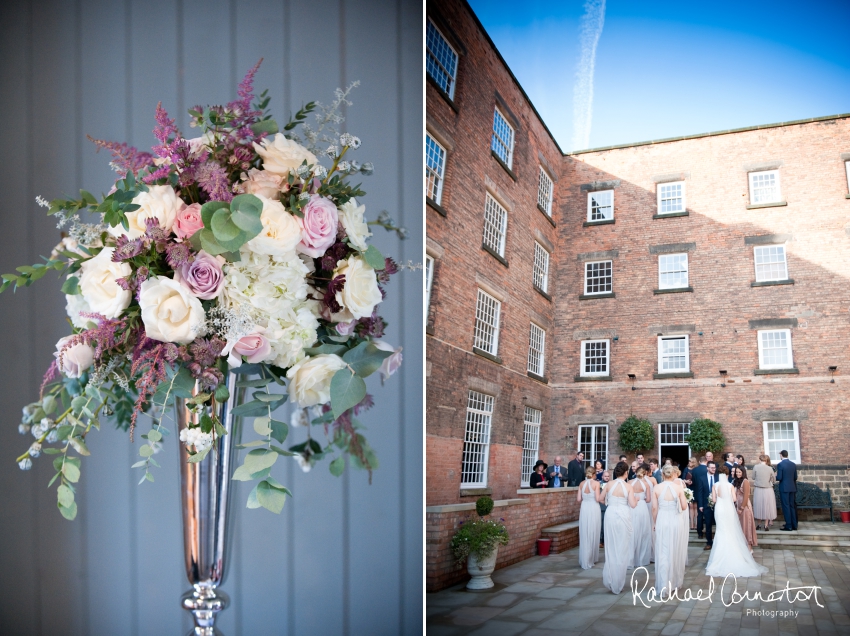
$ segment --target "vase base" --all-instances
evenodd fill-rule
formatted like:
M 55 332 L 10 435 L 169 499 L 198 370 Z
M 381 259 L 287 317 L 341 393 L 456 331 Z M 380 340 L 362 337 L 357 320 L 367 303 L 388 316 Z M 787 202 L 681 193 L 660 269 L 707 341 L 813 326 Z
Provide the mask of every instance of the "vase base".
M 192 613 L 195 627 L 187 636 L 224 636 L 214 625 L 217 614 L 229 605 L 229 597 L 224 593 L 214 587 L 205 585 L 196 585 L 193 590 L 186 592 L 183 596 L 181 602 L 182 607 Z
M 473 576 L 471 580 L 467 584 L 466 588 L 475 590 L 488 589 L 494 587 L 494 583 L 490 575 L 483 575 L 479 576 Z

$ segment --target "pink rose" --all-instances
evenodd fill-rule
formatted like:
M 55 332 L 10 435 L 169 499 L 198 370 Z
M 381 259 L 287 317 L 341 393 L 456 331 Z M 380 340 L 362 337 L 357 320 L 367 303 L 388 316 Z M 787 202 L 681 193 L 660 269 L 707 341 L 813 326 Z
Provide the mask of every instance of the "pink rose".
M 340 322 L 335 324 L 334 327 L 337 332 L 340 336 L 348 336 L 352 334 L 357 323 L 357 320 L 352 320 L 345 322 Z
M 174 279 L 189 290 L 189 292 L 198 298 L 209 300 L 218 297 L 223 290 L 224 276 L 222 269 L 223 258 L 213 256 L 201 250 L 191 263 L 185 263 L 175 269 Z
M 269 341 L 265 336 L 260 333 L 254 333 L 243 337 L 233 346 L 233 353 L 246 357 L 248 363 L 258 363 L 268 358 L 271 352 L 271 346 Z
M 338 211 L 331 200 L 314 194 L 302 209 L 303 218 L 297 217 L 296 218 L 302 230 L 301 242 L 297 245 L 297 250 L 313 258 L 318 258 L 324 255 L 325 251 L 336 241 L 338 222 Z
M 178 238 L 186 238 L 191 237 L 194 233 L 203 228 L 203 222 L 201 216 L 201 205 L 198 202 L 184 207 L 177 213 L 172 229 Z
M 381 366 L 378 370 L 382 378 L 382 382 L 387 379 L 399 369 L 402 363 L 402 347 L 395 348 L 382 340 L 378 339 L 371 342 L 379 349 L 385 351 L 392 351 L 393 354 L 384 359 Z
M 283 177 L 270 172 L 252 169 L 247 172 L 242 174 L 243 181 L 237 187 L 239 193 L 247 193 L 264 196 L 270 199 L 279 199 L 281 191 L 289 187 L 288 183 L 284 184 Z

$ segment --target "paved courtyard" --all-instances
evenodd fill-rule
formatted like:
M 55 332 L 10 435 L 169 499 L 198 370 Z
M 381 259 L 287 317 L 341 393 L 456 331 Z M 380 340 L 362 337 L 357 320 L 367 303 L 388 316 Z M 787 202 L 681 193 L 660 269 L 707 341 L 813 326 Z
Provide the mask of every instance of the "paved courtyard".
M 634 601 L 630 588 L 631 570 L 622 593 L 614 595 L 602 586 L 602 561 L 586 572 L 578 566 L 577 548 L 558 555 L 531 558 L 498 571 L 493 575 L 495 590 L 476 592 L 466 591 L 463 585 L 426 595 L 428 636 L 450 636 L 458 634 L 551 636 L 592 635 L 610 636 L 624 634 L 631 636 L 723 636 L 850 635 L 850 554 L 841 552 L 801 551 L 756 548 L 754 558 L 771 570 L 758 579 L 739 579 L 738 593 L 760 591 L 763 598 L 790 583 L 790 587 L 819 586 L 816 604 L 815 597 L 790 603 L 786 597 L 778 601 L 747 600 L 725 607 L 720 597 L 721 580 L 716 579 L 713 600 L 675 600 L 645 608 L 639 600 Z M 698 547 L 690 547 L 684 587 L 708 595 L 709 579 L 704 572 L 709 553 Z M 648 586 L 654 585 L 654 567 L 650 565 Z M 728 587 L 724 595 L 729 603 Z

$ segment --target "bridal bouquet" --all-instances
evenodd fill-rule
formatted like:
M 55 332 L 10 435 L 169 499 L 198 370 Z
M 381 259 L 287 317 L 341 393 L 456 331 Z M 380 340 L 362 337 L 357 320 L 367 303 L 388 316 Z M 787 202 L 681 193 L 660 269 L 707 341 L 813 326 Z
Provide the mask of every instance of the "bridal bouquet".
M 309 102 L 281 130 L 268 113 L 266 92 L 254 100 L 253 81 L 259 62 L 240 83 L 236 100 L 224 106 L 190 108 L 191 124 L 202 134 L 186 140 L 160 104 L 156 109 L 155 145 L 151 154 L 121 143 L 91 140 L 111 153 L 119 178 L 107 194 L 99 198 L 84 190 L 78 199 L 38 200 L 66 231 L 49 259 L 2 276 L 1 290 L 29 285 L 53 269 L 63 277 L 71 333 L 60 340 L 36 401 L 24 407 L 19 431 L 36 439 L 16 461 L 26 471 L 41 454 L 53 455 L 59 510 L 69 520 L 76 516 L 75 485 L 80 478 L 80 457 L 89 455 L 86 438 L 109 415 L 133 437 L 140 413 L 151 414 L 152 427 L 144 434 L 137 464 L 148 481 L 166 433 L 161 414 L 178 396 L 199 413 L 215 413 L 215 405 L 231 398 L 224 379 L 231 370 L 242 375 L 236 386 L 252 391 L 252 399 L 236 407 L 233 415 L 252 416 L 259 439 L 242 446 L 252 448 L 233 478 L 260 481 L 249 497 L 248 507 L 262 506 L 279 513 L 288 490 L 268 475 L 278 456 L 293 456 L 306 471 L 322 457 L 332 457 L 330 472 L 341 475 L 347 453 L 354 465 L 371 471 L 378 463 L 355 417 L 374 403 L 363 379 L 378 370 L 385 379 L 401 365 L 401 352 L 381 340 L 387 323 L 377 314 L 388 280 L 400 267 L 368 243 L 371 224 L 405 235 L 385 213 L 369 224 L 357 198 L 366 194 L 349 178 L 373 172 L 372 166 L 349 157 L 362 144 L 357 137 L 337 130 L 349 91 L 338 90 L 331 106 Z M 178 432 L 193 462 L 202 462 L 225 429 L 214 415 Z M 273 418 L 273 412 L 289 398 L 298 407 L 290 424 L 307 426 L 308 441 L 283 449 L 290 426 Z M 323 428 L 324 445 L 310 435 L 311 424 Z M 271 392 L 273 385 L 287 388 L 285 393 Z
M 694 501 L 694 495 L 692 490 L 688 488 L 684 488 L 683 490 L 685 498 L 687 503 L 690 503 Z

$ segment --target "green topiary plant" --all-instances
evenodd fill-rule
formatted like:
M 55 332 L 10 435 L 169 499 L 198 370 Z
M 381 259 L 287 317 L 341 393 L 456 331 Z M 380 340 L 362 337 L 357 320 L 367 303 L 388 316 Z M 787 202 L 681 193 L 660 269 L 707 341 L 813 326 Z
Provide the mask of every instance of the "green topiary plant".
M 480 518 L 488 515 L 492 512 L 494 505 L 493 499 L 487 496 L 481 496 L 476 502 L 476 510 Z
M 631 414 L 618 428 L 619 440 L 619 444 L 621 449 L 626 452 L 632 452 L 645 451 L 654 448 L 655 444 L 655 435 L 651 422 L 645 419 L 641 419 Z
M 692 452 L 697 455 L 701 455 L 708 451 L 718 454 L 722 451 L 725 446 L 726 440 L 721 430 L 722 426 L 720 423 L 709 419 L 699 418 L 691 422 L 689 428 L 689 434 L 684 437 L 688 443 Z
M 509 540 L 509 535 L 504 525 L 500 522 L 478 518 L 462 522 L 458 531 L 451 540 L 450 548 L 458 562 L 462 562 L 468 558 L 470 554 L 474 554 L 478 561 L 488 558 L 498 546 L 507 544 Z

